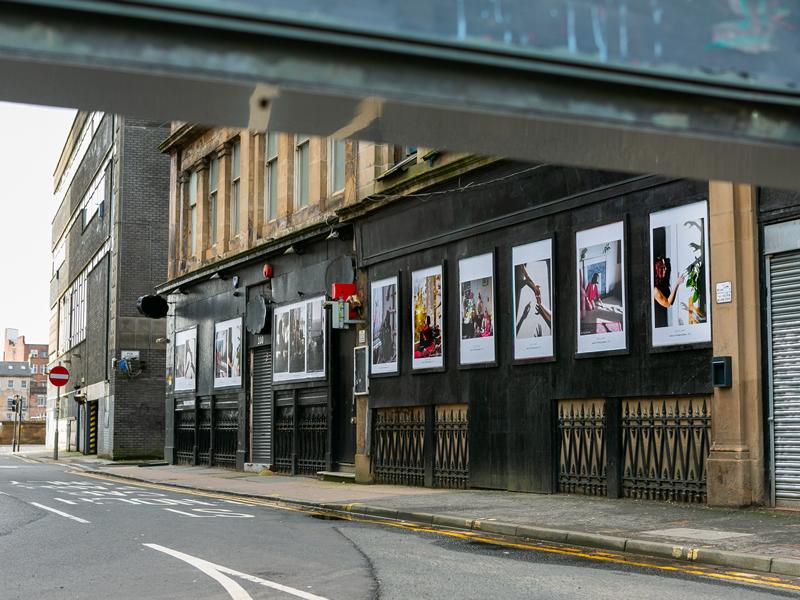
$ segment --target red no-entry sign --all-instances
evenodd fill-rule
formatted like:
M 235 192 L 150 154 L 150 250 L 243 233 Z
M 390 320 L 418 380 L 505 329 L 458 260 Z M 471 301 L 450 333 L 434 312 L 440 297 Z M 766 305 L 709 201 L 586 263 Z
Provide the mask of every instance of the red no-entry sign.
M 69 372 L 67 368 L 60 365 L 58 365 L 51 368 L 49 374 L 49 380 L 54 386 L 59 387 L 63 386 L 67 384 L 69 380 Z

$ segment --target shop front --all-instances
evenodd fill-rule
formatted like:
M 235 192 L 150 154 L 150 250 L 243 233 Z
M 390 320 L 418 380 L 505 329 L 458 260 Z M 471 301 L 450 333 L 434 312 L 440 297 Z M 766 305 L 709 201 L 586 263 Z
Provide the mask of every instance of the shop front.
M 352 376 L 340 376 L 340 357 L 352 352 L 352 342 L 345 334 L 331 333 L 326 302 L 332 282 L 353 282 L 353 259 L 346 242 L 312 233 L 299 240 L 252 251 L 248 255 L 215 264 L 212 269 L 170 282 L 170 296 L 167 413 L 167 459 L 176 464 L 200 464 L 242 469 L 266 469 L 293 474 L 312 474 L 353 463 L 353 423 L 339 415 L 352 409 Z

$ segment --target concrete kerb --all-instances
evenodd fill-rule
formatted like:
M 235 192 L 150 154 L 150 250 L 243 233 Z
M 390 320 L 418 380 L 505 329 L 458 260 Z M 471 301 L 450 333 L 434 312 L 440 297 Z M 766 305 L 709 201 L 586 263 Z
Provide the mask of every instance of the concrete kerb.
M 262 495 L 209 488 L 203 488 L 183 483 L 165 482 L 139 477 L 106 473 L 101 469 L 86 468 L 87 472 L 120 479 L 152 484 L 160 484 L 198 491 L 206 491 L 222 495 L 245 497 L 345 515 L 369 517 L 376 520 L 401 521 L 422 525 L 443 527 L 465 531 L 478 531 L 526 540 L 573 544 L 579 546 L 610 550 L 731 568 L 748 569 L 800 578 L 800 560 L 755 554 L 705 548 L 690 547 L 661 542 L 533 526 L 452 516 L 398 510 L 358 503 L 326 503 L 295 499 L 272 495 Z M 40 462 L 53 461 L 31 458 Z

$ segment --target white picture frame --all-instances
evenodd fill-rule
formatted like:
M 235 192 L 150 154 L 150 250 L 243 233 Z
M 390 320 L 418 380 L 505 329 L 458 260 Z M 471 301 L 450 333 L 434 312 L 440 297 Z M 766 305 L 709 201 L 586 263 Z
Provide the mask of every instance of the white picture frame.
M 399 303 L 400 299 L 399 290 L 399 279 L 397 275 L 372 282 L 370 288 L 370 373 L 375 374 L 393 374 L 399 372 Z
M 213 351 L 214 363 L 214 388 L 237 387 L 242 386 L 242 364 L 244 339 L 243 335 L 242 318 L 238 317 L 221 322 L 215 323 L 215 331 Z
M 446 328 L 444 321 L 445 314 L 444 277 L 442 264 L 415 271 L 411 273 L 411 311 L 410 336 L 412 363 L 412 370 L 439 369 L 444 368 L 444 359 Z
M 627 333 L 625 239 L 624 220 L 576 232 L 576 292 L 577 354 L 581 354 L 627 350 Z
M 553 239 L 549 238 L 512 248 L 512 283 L 514 361 L 545 359 L 553 359 L 555 354 L 554 332 L 555 328 L 555 316 L 553 280 L 554 267 L 553 260 Z
M 653 347 L 660 347 L 711 342 L 711 305 L 709 251 L 708 202 L 701 201 L 650 214 L 650 287 L 652 295 L 650 305 L 651 343 Z
M 285 382 L 325 378 L 327 373 L 327 320 L 324 295 L 276 307 L 273 312 L 273 382 Z
M 173 355 L 174 363 L 173 388 L 175 392 L 192 391 L 196 390 L 197 378 L 197 326 L 175 332 L 174 340 Z
M 494 274 L 494 252 L 461 259 L 458 264 L 459 278 L 459 364 L 463 366 L 496 363 L 496 294 Z

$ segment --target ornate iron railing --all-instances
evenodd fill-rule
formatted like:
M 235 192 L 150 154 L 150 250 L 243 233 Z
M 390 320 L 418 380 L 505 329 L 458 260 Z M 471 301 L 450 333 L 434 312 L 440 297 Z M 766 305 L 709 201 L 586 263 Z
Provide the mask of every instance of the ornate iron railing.
M 207 409 L 202 409 L 198 411 L 197 441 L 198 452 L 197 459 L 197 463 L 203 465 L 210 465 L 211 429 L 211 411 Z
M 709 404 L 706 398 L 680 398 L 667 400 L 628 400 L 623 402 L 622 413 L 623 477 L 622 485 L 624 496 L 629 497 L 687 502 L 706 502 L 706 462 L 709 451 L 709 439 L 711 420 Z
M 294 410 L 293 406 L 277 406 L 274 424 L 274 457 L 272 468 L 275 472 L 288 473 L 292 472 L 293 453 L 294 421 Z
M 236 468 L 236 453 L 238 442 L 238 410 L 234 409 L 219 409 L 215 411 L 214 428 L 214 440 L 213 465 L 231 468 Z
M 607 491 L 606 470 L 605 419 L 604 400 L 584 400 L 582 401 L 560 401 L 558 408 L 558 427 L 560 438 L 559 492 L 578 493 L 592 495 L 605 495 Z
M 195 410 L 183 410 L 175 412 L 175 460 L 176 464 L 185 464 L 192 465 L 194 462 L 195 430 Z
M 424 486 L 424 450 L 425 416 L 423 407 L 389 408 L 377 410 L 373 430 L 373 465 L 376 482 L 381 483 Z
M 468 438 L 468 413 L 467 404 L 462 405 L 436 406 L 435 438 L 436 446 L 434 472 L 434 486 L 442 488 L 466 488 L 468 483 L 469 463 Z
M 323 405 L 298 406 L 297 439 L 297 474 L 313 475 L 326 468 L 326 463 L 328 428 L 327 407 Z

